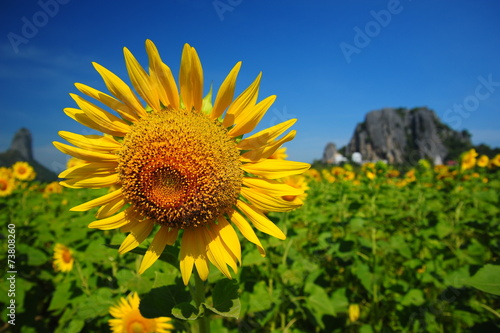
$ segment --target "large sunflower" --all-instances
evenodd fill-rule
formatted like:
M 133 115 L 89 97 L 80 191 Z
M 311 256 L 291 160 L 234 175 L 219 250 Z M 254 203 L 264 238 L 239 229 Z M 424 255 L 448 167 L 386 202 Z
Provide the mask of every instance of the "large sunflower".
M 241 258 L 240 242 L 233 225 L 251 242 L 255 244 L 264 257 L 265 252 L 249 221 L 256 229 L 280 239 L 286 238 L 283 232 L 264 215 L 263 211 L 290 211 L 299 205 L 281 197 L 302 195 L 303 191 L 282 183 L 276 179 L 303 172 L 309 168 L 309 164 L 268 158 L 284 144 L 294 138 L 295 130 L 279 138 L 296 120 L 292 119 L 263 130 L 243 139 L 243 135 L 252 131 L 275 100 L 273 95 L 257 103 L 261 75 L 233 101 L 236 79 L 242 63 L 237 63 L 223 82 L 212 105 L 211 92 L 203 99 L 203 73 L 201 64 L 195 49 L 186 44 L 182 53 L 179 80 L 179 89 L 168 66 L 163 63 L 154 44 L 147 39 L 146 46 L 149 62 L 149 73 L 143 69 L 128 49 L 124 49 L 125 61 L 129 76 L 136 93 L 123 81 L 104 67 L 93 63 L 112 96 L 82 84 L 75 84 L 79 91 L 115 111 L 115 115 L 77 95 L 71 94 L 80 109 L 68 108 L 64 110 L 67 115 L 84 125 L 104 133 L 104 135 L 80 135 L 63 131 L 58 134 L 77 147 L 55 142 L 55 146 L 63 152 L 88 162 L 68 169 L 60 174 L 62 185 L 73 188 L 96 188 L 113 186 L 117 189 L 103 196 L 73 208 L 72 211 L 84 211 L 100 206 L 96 220 L 88 226 L 104 230 L 118 228 L 129 233 L 118 251 L 124 253 L 135 248 L 151 234 L 156 224 L 158 229 L 143 259 L 139 272 L 143 272 L 157 260 L 167 244 L 172 245 L 180 236 L 180 268 L 184 283 L 188 284 L 194 266 L 203 280 L 208 278 L 210 260 L 226 277 L 231 278 L 228 266 L 236 272 Z

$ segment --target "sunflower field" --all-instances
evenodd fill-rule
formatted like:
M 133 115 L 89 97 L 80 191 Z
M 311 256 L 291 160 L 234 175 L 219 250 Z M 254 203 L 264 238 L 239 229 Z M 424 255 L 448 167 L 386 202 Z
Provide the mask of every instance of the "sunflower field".
M 0 169 L 0 203 L 2 280 L 0 284 L 1 332 L 231 332 L 494 332 L 500 329 L 499 299 L 500 205 L 500 157 L 479 156 L 472 150 L 464 153 L 459 164 L 453 166 L 433 165 L 423 159 L 413 168 L 402 171 L 380 162 L 311 169 L 303 175 L 282 179 L 289 185 L 307 190 L 304 195 L 283 199 L 302 201 L 304 206 L 289 212 L 265 214 L 287 235 L 285 240 L 258 234 L 267 256 L 262 256 L 252 242 L 242 242 L 241 264 L 228 280 L 218 269 L 211 269 L 206 283 L 195 277 L 186 287 L 179 268 L 179 241 L 166 247 L 156 263 L 140 275 L 138 271 L 151 239 L 128 253 L 120 255 L 117 250 L 127 237 L 117 229 L 100 231 L 87 228 L 97 212 L 97 207 L 83 214 L 69 209 L 107 193 L 107 189 L 70 189 L 61 187 L 57 182 L 45 184 L 34 181 L 34 172 L 27 163 Z M 199 299 L 199 288 L 207 296 Z

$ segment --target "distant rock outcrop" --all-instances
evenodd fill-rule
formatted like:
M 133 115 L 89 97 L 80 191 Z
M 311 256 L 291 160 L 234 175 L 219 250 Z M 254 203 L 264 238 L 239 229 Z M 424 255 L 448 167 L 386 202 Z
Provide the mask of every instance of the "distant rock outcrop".
M 335 156 L 337 155 L 337 151 L 336 146 L 334 143 L 331 142 L 326 145 L 323 155 L 322 162 L 327 164 L 331 164 L 335 163 Z
M 423 158 L 428 158 L 433 161 L 438 160 L 444 161 L 451 158 L 457 158 L 458 153 L 464 151 L 472 146 L 469 133 L 465 131 L 459 132 L 442 123 L 433 111 L 424 107 L 409 110 L 401 108 L 386 108 L 368 113 L 363 123 L 358 124 L 350 141 L 344 149 L 347 156 L 355 152 L 360 152 L 364 161 L 371 161 L 384 160 L 392 164 L 402 164 L 413 163 Z
M 32 146 L 32 137 L 30 131 L 25 128 L 21 128 L 15 135 L 10 146 L 9 151 L 18 151 L 22 158 L 23 158 L 27 161 L 33 161 Z
M 6 152 L 0 153 L 0 166 L 11 167 L 15 162 L 22 161 L 28 162 L 34 169 L 37 175 L 35 179 L 44 182 L 49 182 L 57 180 L 57 175 L 39 163 L 33 158 L 32 147 L 32 137 L 30 132 L 27 128 L 22 128 L 15 134 L 10 147 Z

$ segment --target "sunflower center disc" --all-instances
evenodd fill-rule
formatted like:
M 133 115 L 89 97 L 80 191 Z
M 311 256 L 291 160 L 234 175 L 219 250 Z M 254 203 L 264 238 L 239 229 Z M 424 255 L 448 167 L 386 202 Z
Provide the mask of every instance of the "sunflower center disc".
M 200 113 L 181 110 L 164 110 L 166 111 L 151 114 L 134 125 L 129 133 L 125 136 L 120 154 L 118 170 L 124 195 L 140 214 L 160 224 L 178 228 L 196 227 L 216 220 L 218 216 L 228 211 L 235 203 L 240 191 L 243 173 L 240 168 L 239 153 L 233 140 L 227 136 L 227 132 L 218 121 L 212 121 L 206 116 Z

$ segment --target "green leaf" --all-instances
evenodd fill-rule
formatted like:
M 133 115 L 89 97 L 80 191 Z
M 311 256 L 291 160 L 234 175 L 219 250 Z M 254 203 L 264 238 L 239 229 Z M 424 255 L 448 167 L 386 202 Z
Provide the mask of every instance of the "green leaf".
M 346 288 L 340 288 L 335 291 L 332 296 L 331 299 L 332 304 L 334 309 L 337 313 L 341 312 L 345 312 L 348 310 L 349 302 L 346 296 Z
M 369 293 L 373 292 L 372 288 L 373 280 L 373 275 L 370 271 L 370 269 L 368 265 L 363 263 L 358 262 L 352 266 L 352 271 L 355 276 L 357 276 L 363 286 Z
M 371 325 L 366 325 L 366 324 L 362 326 L 361 326 L 359 330 L 360 333 L 373 333 L 373 329 L 372 329 Z
M 423 292 L 419 289 L 411 289 L 403 298 L 400 303 L 405 306 L 414 305 L 418 306 L 422 305 L 425 301 Z
M 248 302 L 245 302 L 245 305 L 249 307 L 247 311 L 251 313 L 255 313 L 267 310 L 271 308 L 273 301 L 268 288 L 264 281 L 258 281 L 253 287 L 253 291 L 250 293 L 243 293 L 248 298 Z
M 139 293 L 148 292 L 152 287 L 152 281 L 144 276 L 130 270 L 126 269 L 121 269 L 123 270 L 118 271 L 116 275 L 117 280 L 118 284 L 128 290 L 135 291 Z
M 31 266 L 38 266 L 43 264 L 47 262 L 48 260 L 48 256 L 42 251 L 36 248 L 27 245 L 22 244 L 18 246 L 18 251 L 23 252 L 27 255 L 28 261 L 27 259 L 27 264 Z
M 356 233 L 360 231 L 364 230 L 366 221 L 364 218 L 357 217 L 353 217 L 349 222 L 349 227 L 351 230 L 351 232 Z
M 212 296 L 213 305 L 211 306 L 205 303 L 203 305 L 208 309 L 215 313 L 225 317 L 229 317 L 238 318 L 241 308 L 238 291 L 238 284 L 235 280 L 223 279 L 217 282 L 215 286 L 213 291 Z
M 178 276 L 177 272 L 172 270 L 170 270 L 164 273 L 159 272 L 155 272 L 155 277 L 153 287 L 154 288 L 175 284 L 175 281 Z
M 307 301 L 306 305 L 314 316 L 316 320 L 320 327 L 324 329 L 325 326 L 322 319 L 323 315 L 328 315 L 335 316 L 336 312 L 334 306 L 332 302 L 329 298 L 325 290 L 321 287 L 315 284 L 306 285 L 306 292 L 309 292 L 309 296 L 307 297 Z
M 488 264 L 481 268 L 476 274 L 465 281 L 465 285 L 469 285 L 482 291 L 496 295 L 500 295 L 500 282 L 499 278 L 500 274 L 500 265 L 494 265 Z
M 111 289 L 103 287 L 105 288 L 100 288 L 95 291 L 82 302 L 74 302 L 74 306 L 77 306 L 77 310 L 74 319 L 88 320 L 89 319 L 98 318 L 106 315 L 109 311 L 109 307 L 113 305 L 113 302 Z
M 200 309 L 198 309 L 193 305 L 192 304 L 187 302 L 183 302 L 178 304 L 174 306 L 171 312 L 173 316 L 179 319 L 186 320 L 195 320 L 199 318 L 199 317 L 203 315 L 203 307 L 200 307 Z
M 441 239 L 445 238 L 453 232 L 453 227 L 449 222 L 445 220 L 440 220 L 436 226 L 435 226 L 438 237 Z
M 170 285 L 151 289 L 151 291 L 146 294 L 141 296 L 141 300 L 139 308 L 142 315 L 147 318 L 168 317 L 172 316 L 172 309 L 177 305 L 186 302 L 190 302 L 191 298 L 189 293 L 185 288 L 181 288 L 177 285 Z
M 390 242 L 390 246 L 395 252 L 400 254 L 404 257 L 408 259 L 412 258 L 413 256 L 411 251 L 403 236 L 401 235 L 396 235 L 391 238 Z
M 85 324 L 84 320 L 74 319 L 69 322 L 69 326 L 66 329 L 65 333 L 77 333 L 81 332 Z
M 69 303 L 71 295 L 70 289 L 71 287 L 71 282 L 66 281 L 66 282 L 61 283 L 57 284 L 56 288 L 53 294 L 48 310 L 50 311 L 62 309 Z
M 467 279 L 470 277 L 469 272 L 469 265 L 466 265 L 462 266 L 458 269 L 451 272 L 445 276 L 444 280 L 445 284 L 451 286 L 455 288 L 461 288 Z

